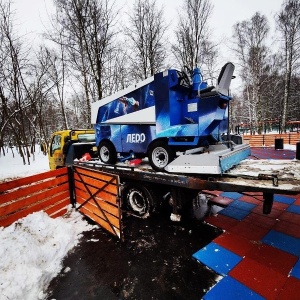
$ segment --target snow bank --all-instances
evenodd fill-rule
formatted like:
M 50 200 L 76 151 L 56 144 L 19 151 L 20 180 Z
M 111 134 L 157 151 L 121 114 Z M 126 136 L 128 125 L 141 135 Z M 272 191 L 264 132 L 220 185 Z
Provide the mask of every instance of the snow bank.
M 62 260 L 71 249 L 78 244 L 82 232 L 95 228 L 86 222 L 78 212 L 73 211 L 69 213 L 68 217 L 62 217 L 55 219 L 50 218 L 46 213 L 42 212 L 33 213 L 24 218 L 20 219 L 8 227 L 4 228 L 0 226 L 0 300 L 8 299 L 21 300 L 44 299 L 46 295 L 44 293 L 50 282 L 60 271 L 62 267 Z
M 21 156 L 17 152 L 15 148 L 13 148 L 13 154 L 11 150 L 6 148 L 6 152 L 5 157 L 1 151 L 0 160 L 0 181 L 4 180 L 11 180 L 15 178 L 28 176 L 48 171 L 50 170 L 47 156 L 45 155 L 39 150 L 35 153 L 35 155 L 30 157 L 30 165 L 24 165 Z M 14 157 L 13 155 L 14 152 Z

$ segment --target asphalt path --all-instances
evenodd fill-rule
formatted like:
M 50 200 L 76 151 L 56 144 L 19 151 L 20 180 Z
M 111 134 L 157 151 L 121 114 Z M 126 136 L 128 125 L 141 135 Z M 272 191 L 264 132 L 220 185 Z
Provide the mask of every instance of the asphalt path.
M 71 299 L 106 299 L 200 299 L 218 279 L 216 274 L 195 260 L 192 255 L 209 243 L 220 234 L 221 230 L 204 223 L 188 209 L 180 222 L 171 222 L 169 216 L 169 212 L 161 210 L 147 219 L 141 219 L 128 215 L 123 217 L 124 235 L 124 241 L 119 241 L 104 230 L 100 228 L 85 233 L 80 243 L 63 261 L 64 266 L 60 274 L 52 280 L 48 290 L 48 299 L 64 300 Z M 206 212 L 200 214 L 201 218 Z

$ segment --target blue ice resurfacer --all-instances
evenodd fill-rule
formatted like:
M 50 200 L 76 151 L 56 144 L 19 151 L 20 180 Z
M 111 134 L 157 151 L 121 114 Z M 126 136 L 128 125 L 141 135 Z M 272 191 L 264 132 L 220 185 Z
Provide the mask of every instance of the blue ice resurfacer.
M 222 67 L 216 86 L 208 86 L 202 79 L 202 75 L 199 68 L 195 68 L 193 72 L 171 69 L 154 75 L 154 76 L 98 101 L 92 104 L 92 120 L 95 124 L 96 136 L 96 144 L 98 148 L 100 160 L 107 164 L 115 164 L 120 158 L 130 156 L 140 158 L 148 157 L 150 164 L 154 170 L 178 173 L 209 174 L 222 174 L 245 158 L 250 154 L 250 146 L 242 143 L 241 137 L 228 135 L 228 119 L 229 103 L 232 98 L 229 95 L 229 89 L 235 66 L 229 62 Z

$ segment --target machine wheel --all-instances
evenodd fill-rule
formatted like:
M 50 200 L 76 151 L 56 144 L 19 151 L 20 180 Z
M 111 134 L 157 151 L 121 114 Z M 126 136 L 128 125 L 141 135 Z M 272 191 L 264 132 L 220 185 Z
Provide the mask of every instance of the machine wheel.
M 99 156 L 101 161 L 106 164 L 115 164 L 117 160 L 117 154 L 113 144 L 107 141 L 102 141 L 104 142 L 101 142 L 98 149 L 99 149 Z
M 155 200 L 152 191 L 147 187 L 139 185 L 134 183 L 131 183 L 126 185 L 122 192 L 122 201 L 124 206 L 131 212 L 135 215 L 141 217 L 147 217 L 153 211 Z
M 174 158 L 174 154 L 170 147 L 163 141 L 158 141 L 150 145 L 150 146 L 148 154 L 149 160 L 149 162 L 152 168 L 156 171 L 165 171 L 164 169 Z

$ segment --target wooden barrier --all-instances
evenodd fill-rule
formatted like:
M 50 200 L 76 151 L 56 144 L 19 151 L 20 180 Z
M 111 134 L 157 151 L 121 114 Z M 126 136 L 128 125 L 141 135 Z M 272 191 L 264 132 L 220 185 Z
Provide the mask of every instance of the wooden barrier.
M 50 171 L 35 175 L 11 181 L 5 182 L 0 184 L 0 226 L 8 226 L 17 220 L 26 216 L 31 213 L 39 211 L 45 211 L 49 216 L 54 218 L 62 215 L 66 213 L 67 207 L 70 203 L 70 198 L 68 174 L 67 168 L 61 168 L 61 169 Z
M 252 135 L 243 135 L 243 139 L 244 143 L 249 143 L 249 145 L 253 147 L 270 146 L 274 146 L 275 144 L 275 139 L 283 139 L 283 143 L 285 144 L 296 145 L 296 143 L 300 141 L 300 133 L 287 133 L 283 134 L 272 134 Z
M 120 208 L 119 185 L 119 176 L 110 174 L 95 170 L 91 170 L 81 167 L 76 166 L 74 169 L 74 181 L 76 202 L 78 206 L 77 209 L 82 213 L 97 223 L 107 231 L 121 239 L 123 238 L 122 235 L 121 212 Z

